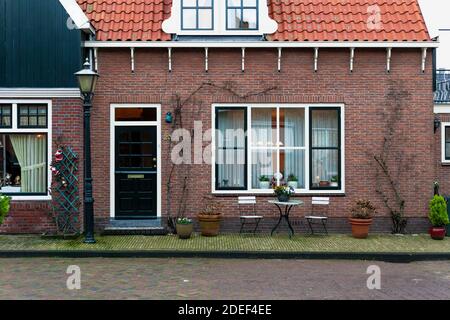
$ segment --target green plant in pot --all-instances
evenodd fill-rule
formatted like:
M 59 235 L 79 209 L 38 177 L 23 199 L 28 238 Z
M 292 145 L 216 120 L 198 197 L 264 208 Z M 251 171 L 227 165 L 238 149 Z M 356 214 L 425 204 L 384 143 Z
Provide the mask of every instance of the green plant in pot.
M 356 201 L 355 205 L 351 208 L 351 216 L 349 220 L 352 230 L 352 235 L 354 238 L 363 239 L 367 238 L 370 226 L 373 220 L 373 216 L 376 212 L 376 209 L 370 201 L 371 200 L 362 199 Z
M 292 189 L 297 189 L 298 187 L 298 180 L 297 176 L 296 176 L 293 174 L 289 174 L 288 178 L 288 182 L 287 184 L 288 186 L 294 188 Z
M 277 197 L 278 201 L 283 202 L 289 202 L 291 195 L 295 193 L 295 191 L 292 187 L 285 185 L 280 185 L 282 186 L 277 186 L 274 188 L 274 192 Z
M 432 225 L 430 229 L 430 234 L 433 239 L 438 240 L 443 240 L 446 234 L 446 227 L 449 223 L 449 217 L 447 211 L 447 204 L 444 198 L 439 195 L 435 195 L 428 205 L 430 210 L 429 215 L 429 219 Z
M 188 239 L 191 237 L 193 230 L 193 222 L 190 218 L 182 217 L 177 219 L 176 228 L 177 234 L 180 239 Z
M 270 180 L 268 176 L 263 175 L 261 176 L 260 176 L 258 180 L 259 180 L 259 185 L 260 189 L 270 189 Z
M 198 219 L 202 236 L 218 236 L 220 229 L 220 224 L 222 220 L 222 214 L 221 212 L 222 206 L 217 200 L 212 197 L 205 197 L 204 200 L 205 203 L 204 208 L 201 212 L 198 213 Z
M 334 176 L 331 178 L 330 187 L 338 187 L 339 185 L 339 178 L 338 176 Z
M 4 221 L 4 220 L 9 213 L 10 209 L 10 206 L 11 198 L 7 196 L 1 195 L 0 196 L 0 225 L 2 225 Z

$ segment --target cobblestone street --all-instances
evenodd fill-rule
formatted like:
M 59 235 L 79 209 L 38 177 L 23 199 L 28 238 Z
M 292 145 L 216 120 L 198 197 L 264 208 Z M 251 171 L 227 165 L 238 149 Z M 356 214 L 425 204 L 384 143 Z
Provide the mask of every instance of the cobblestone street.
M 250 260 L 204 259 L 48 259 L 41 258 L 21 259 L 0 259 L 0 263 L 3 271 L 0 276 L 0 299 L 450 299 L 450 262 L 419 262 L 407 264 L 393 264 L 380 262 L 307 260 Z M 381 290 L 369 290 L 366 285 L 367 277 L 366 270 L 369 265 L 378 265 L 381 269 Z M 81 270 L 81 290 L 68 290 L 66 284 L 68 276 L 65 271 L 69 265 L 78 265 Z

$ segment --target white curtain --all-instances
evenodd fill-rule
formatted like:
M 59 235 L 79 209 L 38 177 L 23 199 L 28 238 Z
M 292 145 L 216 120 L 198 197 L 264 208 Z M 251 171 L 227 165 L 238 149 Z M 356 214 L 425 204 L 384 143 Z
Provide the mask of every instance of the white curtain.
M 284 147 L 304 147 L 304 109 L 298 109 L 289 108 L 280 110 L 284 112 Z M 284 150 L 285 160 L 285 166 L 283 174 L 286 182 L 290 174 L 292 174 L 298 178 L 298 188 L 304 187 L 305 176 L 304 175 L 304 170 L 305 152 L 302 150 Z
M 46 156 L 46 143 L 47 141 L 43 135 L 9 135 L 16 156 L 21 168 L 21 192 L 36 193 L 42 193 L 46 192 L 47 171 Z
M 314 110 L 312 113 L 312 147 L 325 148 L 336 148 L 339 146 L 338 121 L 338 112 L 335 110 Z M 317 149 L 312 151 L 312 181 L 316 183 L 322 181 L 330 181 L 332 177 L 338 175 L 338 150 L 334 149 Z
M 217 115 L 218 119 L 217 159 L 216 159 L 218 166 L 218 182 L 220 187 L 233 187 L 235 188 L 244 187 L 245 177 L 245 134 L 244 130 L 245 126 L 245 114 L 246 110 L 239 109 L 235 110 L 219 110 Z

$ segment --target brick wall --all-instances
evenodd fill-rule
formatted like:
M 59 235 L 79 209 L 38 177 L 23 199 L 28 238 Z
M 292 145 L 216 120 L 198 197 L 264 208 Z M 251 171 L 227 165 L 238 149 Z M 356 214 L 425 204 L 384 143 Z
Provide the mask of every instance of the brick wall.
M 93 160 L 95 211 L 98 225 L 105 225 L 109 219 L 110 149 L 110 103 L 161 103 L 162 115 L 174 109 L 173 97 L 177 93 L 184 99 L 203 82 L 211 82 L 221 85 L 228 84 L 241 94 L 260 91 L 273 86 L 278 88 L 265 95 L 239 99 L 223 91 L 208 87 L 197 94 L 195 103 L 185 106 L 183 117 L 184 127 L 192 129 L 194 120 L 202 120 L 204 131 L 211 126 L 211 104 L 231 102 L 252 103 L 345 103 L 345 142 L 346 196 L 332 196 L 328 215 L 342 222 L 348 215 L 351 206 L 357 198 L 370 198 L 379 209 L 377 215 L 386 230 L 390 230 L 390 222 L 381 198 L 376 193 L 374 160 L 371 155 L 381 152 L 387 122 L 384 113 L 394 108 L 397 100 L 401 101 L 402 113 L 394 134 L 402 138 L 395 139 L 389 159 L 394 166 L 405 166 L 406 170 L 396 179 L 406 203 L 405 211 L 407 216 L 423 224 L 422 231 L 426 228 L 427 203 L 433 192 L 433 182 L 438 174 L 435 164 L 435 138 L 433 132 L 433 103 L 431 57 L 428 57 L 426 73 L 421 72 L 421 51 L 417 49 L 393 50 L 390 74 L 385 72 L 386 52 L 381 49 L 356 49 L 353 74 L 349 70 L 349 51 L 342 49 L 320 50 L 319 69 L 317 73 L 313 72 L 313 50 L 293 49 L 283 50 L 281 73 L 277 71 L 277 51 L 272 49 L 246 49 L 245 73 L 241 73 L 241 55 L 239 49 L 209 49 L 209 73 L 204 72 L 204 52 L 199 49 L 173 49 L 172 64 L 173 71 L 169 74 L 167 51 L 162 49 L 137 49 L 135 55 L 135 74 L 131 73 L 130 53 L 128 49 L 100 49 L 98 59 L 100 78 L 94 103 L 93 120 Z M 210 193 L 211 179 L 211 167 L 205 164 L 178 167 L 172 199 L 174 208 L 181 195 L 182 173 L 191 170 L 187 203 L 187 214 L 194 215 L 200 210 L 203 196 Z M 168 143 L 163 138 L 162 151 L 162 213 L 166 212 L 165 180 L 169 170 Z M 235 196 L 219 197 L 224 206 L 224 216 L 232 219 L 238 215 Z M 259 196 L 260 212 L 269 218 L 275 217 L 275 208 L 265 204 L 271 197 Z M 294 217 L 301 217 L 311 209 L 310 196 L 298 196 L 307 203 L 304 207 L 293 212 Z M 169 125 L 162 122 L 162 137 L 169 133 Z
M 10 212 L 4 223 L 0 228 L 0 233 L 11 233 L 15 234 L 24 233 L 41 233 L 54 230 L 55 226 L 49 214 L 51 206 L 51 201 L 13 201 Z M 57 136 L 63 137 L 63 143 L 69 145 L 78 153 L 80 158 L 79 167 L 79 177 L 82 177 L 83 172 L 82 163 L 82 144 L 83 140 L 82 113 L 81 101 L 78 99 L 68 99 L 56 98 L 52 99 L 53 115 L 52 124 L 53 142 Z M 80 179 L 79 188 L 82 195 L 82 179 Z M 53 154 L 55 151 L 55 144 L 53 147 Z

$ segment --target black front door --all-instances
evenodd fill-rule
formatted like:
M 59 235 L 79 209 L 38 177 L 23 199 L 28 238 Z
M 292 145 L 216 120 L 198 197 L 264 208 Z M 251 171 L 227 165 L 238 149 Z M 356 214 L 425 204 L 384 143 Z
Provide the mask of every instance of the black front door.
M 115 176 L 115 215 L 116 219 L 151 219 L 157 217 L 157 134 L 156 127 L 126 126 L 116 126 L 115 131 L 116 143 Z

